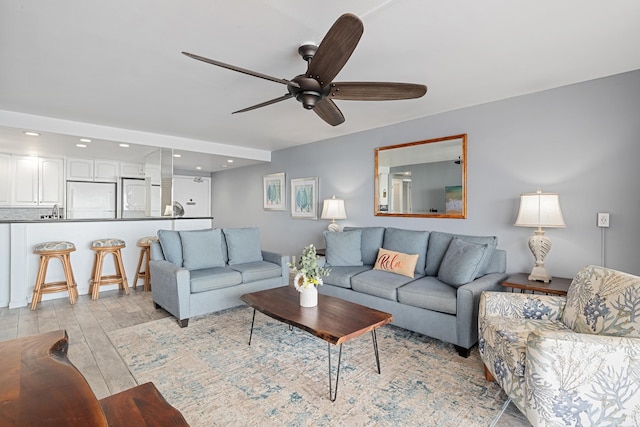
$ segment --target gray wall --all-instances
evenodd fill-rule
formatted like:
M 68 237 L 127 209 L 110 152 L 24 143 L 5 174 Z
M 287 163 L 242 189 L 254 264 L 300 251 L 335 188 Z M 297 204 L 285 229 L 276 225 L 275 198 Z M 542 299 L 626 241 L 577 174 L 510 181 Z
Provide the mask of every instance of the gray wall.
M 640 70 L 629 73 L 449 112 L 391 126 L 274 152 L 270 164 L 248 167 L 214 174 L 212 182 L 214 224 L 219 227 L 260 226 L 263 248 L 296 255 L 308 243 L 324 246 L 322 232 L 328 224 L 327 220 L 292 220 L 288 211 L 263 211 L 262 206 L 262 176 L 267 173 L 286 172 L 288 193 L 291 178 L 319 176 L 320 212 L 323 199 L 334 195 L 345 199 L 348 219 L 339 221 L 340 225 L 368 226 L 375 225 L 482 235 L 498 235 L 500 247 L 508 252 L 508 272 L 530 271 L 534 260 L 527 246 L 527 239 L 535 230 L 513 226 L 517 212 L 520 192 L 534 192 L 538 186 L 544 191 L 559 193 L 567 228 L 545 230 L 554 244 L 546 263 L 551 275 L 571 277 L 586 264 L 602 264 L 603 246 L 605 263 L 609 267 L 640 275 L 640 119 Z M 468 219 L 420 219 L 375 217 L 373 213 L 374 193 L 373 175 L 374 147 L 459 134 L 468 133 Z M 604 231 L 596 226 L 596 212 L 610 212 L 612 226 Z M 344 108 L 348 122 L 348 109 L 357 108 L 357 103 L 351 103 Z

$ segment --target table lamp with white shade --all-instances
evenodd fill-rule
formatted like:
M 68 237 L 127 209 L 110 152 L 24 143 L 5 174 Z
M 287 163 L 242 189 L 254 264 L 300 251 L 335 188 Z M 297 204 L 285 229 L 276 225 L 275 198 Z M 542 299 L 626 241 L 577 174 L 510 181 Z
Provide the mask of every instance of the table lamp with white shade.
M 328 227 L 329 231 L 335 232 L 339 231 L 339 227 L 335 220 L 338 219 L 347 219 L 345 207 L 343 199 L 336 199 L 335 195 L 330 199 L 325 199 L 323 203 L 323 209 L 321 215 L 321 219 L 331 219 L 331 222 Z
M 537 227 L 534 236 L 530 237 L 528 243 L 530 249 L 535 259 L 535 264 L 528 278 L 531 280 L 541 281 L 548 283 L 552 278 L 548 273 L 544 264 L 545 258 L 551 248 L 551 240 L 545 236 L 543 228 L 561 228 L 566 227 L 563 217 L 559 202 L 559 195 L 556 193 L 542 193 L 539 188 L 536 193 L 531 193 L 521 194 L 520 199 L 520 206 L 517 218 L 514 225 L 524 227 Z

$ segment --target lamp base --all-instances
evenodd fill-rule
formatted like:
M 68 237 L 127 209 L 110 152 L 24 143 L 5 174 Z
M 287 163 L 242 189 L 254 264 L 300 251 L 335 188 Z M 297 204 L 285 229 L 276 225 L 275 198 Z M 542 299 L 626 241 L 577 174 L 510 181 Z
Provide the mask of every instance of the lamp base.
M 331 222 L 328 227 L 328 230 L 331 232 L 339 232 L 340 228 L 338 224 L 335 222 Z
M 541 266 L 534 266 L 531 273 L 528 277 L 528 280 L 533 281 L 540 281 L 545 283 L 549 283 L 553 277 L 548 274 L 548 273 L 545 266 L 543 265 Z

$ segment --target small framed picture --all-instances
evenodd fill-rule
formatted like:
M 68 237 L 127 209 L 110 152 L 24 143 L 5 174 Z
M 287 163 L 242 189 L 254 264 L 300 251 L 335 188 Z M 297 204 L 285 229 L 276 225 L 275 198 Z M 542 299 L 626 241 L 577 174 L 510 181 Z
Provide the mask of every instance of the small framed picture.
M 295 219 L 317 219 L 318 193 L 318 178 L 316 177 L 291 179 L 291 192 L 290 199 L 291 217 Z
M 273 173 L 275 174 L 263 175 L 263 206 L 264 210 L 285 210 L 285 201 L 286 197 L 285 188 L 285 173 Z

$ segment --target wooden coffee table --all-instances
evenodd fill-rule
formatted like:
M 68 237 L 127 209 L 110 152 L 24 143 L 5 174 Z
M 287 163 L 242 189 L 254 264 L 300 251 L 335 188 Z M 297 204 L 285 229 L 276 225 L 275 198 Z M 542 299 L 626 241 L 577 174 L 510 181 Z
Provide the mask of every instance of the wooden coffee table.
M 342 348 L 343 343 L 370 331 L 372 335 L 373 345 L 378 373 L 381 374 L 376 333 L 377 328 L 391 322 L 393 318 L 391 314 L 333 297 L 324 295 L 318 295 L 318 305 L 314 307 L 301 307 L 299 303 L 299 293 L 292 285 L 242 295 L 240 299 L 254 309 L 249 340 L 250 346 L 254 326 L 256 310 L 272 318 L 303 330 L 328 342 L 329 388 L 329 395 L 331 402 L 335 401 L 337 396 Z M 334 392 L 332 387 L 331 356 L 331 345 L 339 345 L 339 354 Z

